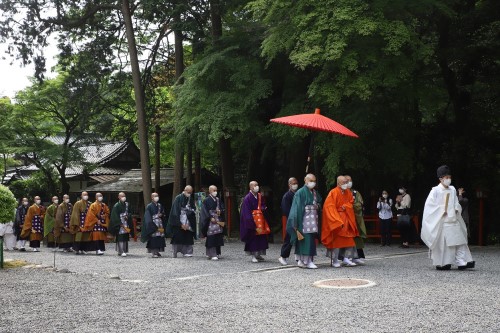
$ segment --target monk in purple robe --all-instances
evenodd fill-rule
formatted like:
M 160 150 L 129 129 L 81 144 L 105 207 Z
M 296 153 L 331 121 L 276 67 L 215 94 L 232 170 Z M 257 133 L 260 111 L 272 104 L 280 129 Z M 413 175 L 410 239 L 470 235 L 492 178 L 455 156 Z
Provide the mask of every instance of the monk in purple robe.
M 253 211 L 258 209 L 258 198 L 261 194 L 259 192 L 259 184 L 255 181 L 249 182 L 249 192 L 245 197 L 241 206 L 240 229 L 240 239 L 246 244 L 244 249 L 247 254 L 252 256 L 252 262 L 256 263 L 264 260 L 265 259 L 261 256 L 266 254 L 266 249 L 268 249 L 268 238 L 267 234 L 259 234 L 263 230 L 258 230 L 254 221 L 252 213 Z M 268 222 L 266 207 L 262 198 L 260 208 Z

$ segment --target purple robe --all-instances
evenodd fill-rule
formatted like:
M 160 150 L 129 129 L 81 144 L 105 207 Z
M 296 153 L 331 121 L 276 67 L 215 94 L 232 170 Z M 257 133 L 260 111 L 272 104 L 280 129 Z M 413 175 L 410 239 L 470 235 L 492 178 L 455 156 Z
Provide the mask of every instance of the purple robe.
M 245 244 L 245 252 L 255 252 L 264 250 L 268 249 L 268 235 L 256 235 L 256 226 L 253 219 L 252 211 L 257 209 L 258 204 L 258 200 L 251 191 L 245 197 L 242 204 L 241 208 L 240 227 L 240 238 Z M 262 198 L 261 207 L 269 224 L 269 221 L 265 207 L 264 201 Z

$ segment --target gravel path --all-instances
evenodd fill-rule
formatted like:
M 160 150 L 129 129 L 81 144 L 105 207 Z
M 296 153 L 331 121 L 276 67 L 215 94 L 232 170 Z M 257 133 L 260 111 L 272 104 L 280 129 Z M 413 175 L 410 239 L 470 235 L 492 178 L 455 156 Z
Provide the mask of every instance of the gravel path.
M 436 271 L 431 265 L 424 247 L 403 250 L 396 247 L 382 248 L 370 243 L 366 249 L 367 265 L 363 267 L 331 269 L 322 247 L 316 262 L 323 265 L 317 270 L 306 270 L 293 267 L 283 269 L 277 262 L 280 245 L 271 243 L 266 262 L 254 264 L 242 253 L 243 245 L 237 241 L 232 241 L 223 248 L 223 259 L 217 262 L 205 260 L 203 244 L 196 244 L 194 258 L 150 258 L 141 243 L 130 243 L 131 256 L 124 258 L 116 256 L 113 244 L 109 244 L 105 256 L 56 253 L 56 268 L 70 273 L 55 272 L 49 268 L 19 268 L 0 271 L 0 332 L 32 332 L 62 331 L 95 332 L 287 332 L 500 332 L 500 247 L 475 248 L 471 249 L 477 264 L 475 271 Z M 315 281 L 342 277 L 367 279 L 378 283 L 375 287 L 356 289 L 324 289 L 311 286 Z M 44 248 L 40 253 L 5 252 L 6 258 L 21 259 L 43 266 L 53 265 L 53 253 Z

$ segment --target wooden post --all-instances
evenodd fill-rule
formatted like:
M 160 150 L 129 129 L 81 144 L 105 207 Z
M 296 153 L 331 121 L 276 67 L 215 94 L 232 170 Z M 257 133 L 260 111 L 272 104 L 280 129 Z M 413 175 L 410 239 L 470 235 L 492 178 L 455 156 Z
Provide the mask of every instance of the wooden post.
M 479 227 L 478 234 L 479 239 L 478 240 L 478 244 L 479 246 L 483 246 L 483 237 L 484 217 L 484 200 L 482 196 L 480 197 L 479 206 Z

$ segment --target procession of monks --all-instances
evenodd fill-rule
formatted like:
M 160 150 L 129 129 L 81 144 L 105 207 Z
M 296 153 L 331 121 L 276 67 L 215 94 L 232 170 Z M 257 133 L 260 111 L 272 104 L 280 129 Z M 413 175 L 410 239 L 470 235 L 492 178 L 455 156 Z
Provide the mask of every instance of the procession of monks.
M 317 255 L 317 244 L 323 244 L 334 268 L 359 266 L 365 264 L 364 250 L 366 235 L 366 229 L 363 217 L 363 199 L 360 193 L 352 188 L 352 178 L 347 175 L 338 176 L 336 186 L 330 190 L 324 202 L 316 189 L 316 176 L 308 173 L 304 179 L 304 184 L 300 189 L 297 179 L 293 177 L 288 180 L 289 190 L 284 194 L 281 204 L 283 219 L 286 223 L 286 234 L 278 261 L 283 265 L 287 265 L 292 248 L 295 244 L 295 261 L 299 268 L 317 269 L 314 259 Z M 116 203 L 111 210 L 103 201 L 103 195 L 96 192 L 95 201 L 91 203 L 87 192 L 82 192 L 80 199 L 73 206 L 68 195 L 64 195 L 61 204 L 56 196 L 52 197 L 52 203 L 47 208 L 41 205 L 40 197 L 36 196 L 32 205 L 28 207 L 28 198 L 23 198 L 22 205 L 17 208 L 15 226 L 18 250 L 25 251 L 25 242 L 29 240 L 33 252 L 39 252 L 42 240 L 46 240 L 47 247 L 81 255 L 93 251 L 98 255 L 103 255 L 106 249 L 105 244 L 110 233 L 115 239 L 118 256 L 126 257 L 128 253 L 128 241 L 136 232 L 125 193 L 120 192 Z M 171 238 L 172 252 L 174 259 L 180 254 L 184 257 L 192 257 L 194 240 L 199 235 L 205 239 L 206 257 L 215 261 L 220 259 L 226 231 L 224 219 L 224 206 L 217 194 L 217 187 L 212 184 L 202 204 L 198 225 L 192 187 L 188 185 L 174 200 L 168 219 L 157 193 L 152 193 L 150 202 L 146 207 L 141 230 L 141 241 L 146 243 L 147 252 L 158 259 L 165 250 L 167 237 Z M 429 247 L 430 255 L 437 270 L 449 270 L 453 263 L 461 270 L 476 266 L 467 245 L 467 228 L 460 214 L 461 209 L 455 189 L 451 184 L 451 173 L 447 166 L 440 166 L 437 173 L 441 185 L 433 188 L 426 202 L 422 230 L 422 239 Z M 269 246 L 270 222 L 266 204 L 257 181 L 250 181 L 248 192 L 242 202 L 240 212 L 240 240 L 245 243 L 244 250 L 254 264 L 262 262 Z

